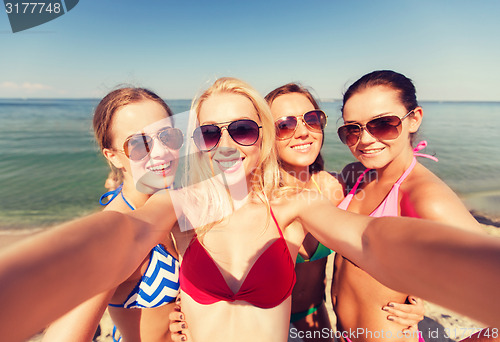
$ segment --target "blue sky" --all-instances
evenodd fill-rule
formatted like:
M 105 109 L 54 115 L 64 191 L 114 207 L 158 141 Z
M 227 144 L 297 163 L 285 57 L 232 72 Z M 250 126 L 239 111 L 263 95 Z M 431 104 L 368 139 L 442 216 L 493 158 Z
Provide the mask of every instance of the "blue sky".
M 124 83 L 149 87 L 168 99 L 191 98 L 219 76 L 232 76 L 244 79 L 264 94 L 278 86 L 291 81 L 298 81 L 313 88 L 320 98 L 340 98 L 347 85 L 366 73 L 378 69 L 392 69 L 403 73 L 414 80 L 420 100 L 468 100 L 499 101 L 500 59 L 500 0 L 386 1 L 259 1 L 81 0 L 73 10 L 50 22 L 29 30 L 12 34 L 6 13 L 0 13 L 0 97 L 46 97 L 65 98 L 100 97 L 119 84 Z

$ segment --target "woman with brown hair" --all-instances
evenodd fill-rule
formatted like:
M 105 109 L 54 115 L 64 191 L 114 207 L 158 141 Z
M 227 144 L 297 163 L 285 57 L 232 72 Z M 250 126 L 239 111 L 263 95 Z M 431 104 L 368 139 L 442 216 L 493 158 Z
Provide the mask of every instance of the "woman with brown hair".
M 158 96 L 149 90 L 141 88 L 121 88 L 111 92 L 102 99 L 95 111 L 93 122 L 95 135 L 102 152 L 112 169 L 112 173 L 116 179 L 121 179 L 122 183 L 116 188 L 102 196 L 100 203 L 106 206 L 105 211 L 129 212 L 143 206 L 154 191 L 170 186 L 174 179 L 179 157 L 179 150 L 183 142 L 182 132 L 173 126 L 172 112 L 166 103 Z M 169 234 L 157 244 L 134 272 L 121 284 L 86 301 L 50 325 L 45 334 L 44 341 L 91 341 L 103 312 L 107 307 L 115 326 L 114 341 L 120 333 L 125 341 L 170 341 L 168 316 L 171 310 L 179 289 L 178 275 L 179 267 L 178 255 L 172 238 Z
M 280 165 L 284 172 L 282 175 L 284 183 L 290 186 L 297 186 L 315 189 L 329 198 L 334 205 L 338 205 L 344 198 L 342 184 L 342 178 L 324 171 L 324 162 L 320 152 L 324 139 L 324 129 L 327 119 L 325 114 L 320 108 L 317 101 L 308 89 L 296 83 L 290 83 L 274 89 L 266 97 L 275 120 L 277 139 L 276 143 Z M 291 322 L 296 330 L 302 334 L 304 341 L 329 341 L 330 337 L 320 336 L 324 328 L 331 329 L 330 320 L 324 302 L 326 257 L 332 252 L 316 240 L 312 235 L 308 234 L 300 248 L 296 263 L 297 282 L 292 293 L 292 309 Z M 405 329 L 410 325 L 416 325 L 423 312 L 423 306 L 396 304 L 393 315 L 388 318 L 404 321 L 406 325 L 401 325 L 401 330 Z M 308 339 L 308 335 L 317 337 Z
M 182 301 L 194 341 L 234 340 L 243 341 L 287 341 L 291 302 L 290 295 L 295 281 L 294 260 L 306 234 L 310 232 L 323 244 L 338 251 L 391 285 L 398 288 L 415 290 L 416 294 L 432 296 L 438 293 L 428 284 L 415 284 L 399 278 L 399 262 L 386 262 L 385 248 L 393 241 L 408 242 L 408 236 L 393 234 L 400 225 L 407 224 L 407 231 L 429 235 L 426 221 L 397 218 L 372 218 L 339 210 L 318 192 L 305 189 L 299 192 L 294 189 L 284 192 L 278 187 L 279 177 L 274 146 L 275 132 L 272 116 L 264 100 L 247 84 L 237 79 L 223 78 L 215 82 L 194 104 L 192 122 L 196 123 L 192 134 L 195 150 L 189 151 L 194 163 L 200 166 L 193 176 L 193 201 L 180 203 L 182 209 L 193 203 L 203 210 L 207 207 L 223 213 L 217 221 L 202 217 L 195 234 L 186 234 L 179 251 L 186 247 L 180 272 Z M 119 283 L 134 270 L 147 253 L 170 232 L 178 217 L 172 214 L 176 200 L 192 188 L 181 191 L 166 191 L 153 195 L 143 207 L 129 213 L 103 212 L 60 226 L 11 247 L 0 255 L 0 300 L 4 304 L 0 313 L 0 338 L 16 341 L 34 332 L 45 323 L 82 301 Z M 475 233 L 460 234 L 445 242 L 442 237 L 457 229 L 433 224 L 433 234 L 447 255 L 453 254 L 453 248 L 464 245 L 464 239 L 494 256 L 500 253 L 500 244 Z M 422 242 L 402 250 L 396 245 L 388 255 L 418 255 Z M 481 299 L 481 318 L 491 319 L 488 303 Z M 410 261 L 406 265 L 414 274 L 408 278 L 413 280 L 423 273 Z M 445 258 L 437 257 L 432 272 L 447 264 Z M 44 313 L 32 310 L 25 316 L 31 304 L 43 307 Z M 298 219 L 303 226 L 283 230 Z M 225 190 L 219 194 L 202 191 L 221 188 Z M 220 203 L 206 200 L 226 197 L 227 201 Z M 495 268 L 495 262 L 482 265 L 489 269 Z M 233 204 L 230 212 L 226 212 L 225 203 Z M 431 257 L 439 254 L 431 251 L 423 257 Z M 451 304 L 449 295 L 440 302 Z M 493 293 L 493 286 L 486 284 L 488 292 Z M 475 271 L 479 277 L 484 268 Z M 203 179 L 207 174 L 213 177 Z
M 401 74 L 388 70 L 380 70 L 363 76 L 348 88 L 343 98 L 342 117 L 345 123 L 338 130 L 339 137 L 359 162 L 345 167 L 342 178 L 358 180 L 347 185 L 350 190 L 338 208 L 373 217 L 394 216 L 406 216 L 428 219 L 474 231 L 481 231 L 480 226 L 449 187 L 424 166 L 417 161 L 416 157 L 436 158 L 417 152 L 425 147 L 426 143 L 414 144 L 414 137 L 422 122 L 423 110 L 417 103 L 415 88 L 411 80 Z M 335 267 L 332 279 L 332 297 L 334 309 L 337 315 L 337 328 L 344 333 L 345 341 L 421 341 L 422 337 L 417 332 L 417 327 L 407 321 L 408 334 L 401 334 L 401 324 L 395 320 L 395 309 L 405 303 L 416 303 L 417 299 L 407 293 L 392 290 L 376 280 L 346 257 L 338 253 L 335 258 Z M 364 333 L 358 334 L 359 329 L 363 329 Z M 384 332 L 383 339 L 379 332 Z
M 320 192 L 330 199 L 333 204 L 337 205 L 343 198 L 342 186 L 336 178 L 324 170 L 324 162 L 320 152 L 324 139 L 324 129 L 328 119 L 310 92 L 299 84 L 290 83 L 275 89 L 265 96 L 275 120 L 276 132 L 276 143 L 278 158 L 282 171 L 282 183 L 287 186 L 313 189 Z M 295 267 L 297 281 L 292 292 L 291 327 L 303 335 L 303 341 L 331 341 L 330 335 L 321 337 L 323 329 L 331 330 L 330 319 L 325 304 L 325 270 L 328 256 L 332 251 L 317 241 L 312 235 L 308 234 L 299 250 Z M 294 223 L 296 225 L 300 225 L 299 221 Z M 306 337 L 309 335 L 317 337 Z

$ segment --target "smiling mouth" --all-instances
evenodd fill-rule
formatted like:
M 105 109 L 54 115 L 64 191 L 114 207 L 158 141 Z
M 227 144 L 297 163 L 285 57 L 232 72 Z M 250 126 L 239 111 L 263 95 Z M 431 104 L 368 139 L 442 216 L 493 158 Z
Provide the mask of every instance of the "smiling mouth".
M 311 145 L 312 147 L 312 142 L 310 143 L 304 144 L 292 146 L 291 148 L 294 150 L 300 151 L 308 149 Z
M 226 172 L 230 172 L 235 170 L 239 168 L 243 161 L 243 158 L 237 158 L 239 159 L 223 160 L 216 160 L 217 164 L 218 164 L 221 171 Z
M 366 154 L 374 154 L 382 151 L 385 148 L 380 148 L 376 149 L 362 150 L 360 150 L 361 153 Z
M 160 163 L 150 166 L 147 167 L 148 170 L 152 172 L 157 174 L 164 175 L 170 171 L 172 167 L 173 162 L 171 161 L 164 163 Z

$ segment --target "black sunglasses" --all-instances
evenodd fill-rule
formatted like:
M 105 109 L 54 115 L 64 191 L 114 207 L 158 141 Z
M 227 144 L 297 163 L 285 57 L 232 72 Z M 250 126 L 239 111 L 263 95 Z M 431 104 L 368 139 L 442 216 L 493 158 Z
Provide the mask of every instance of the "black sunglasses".
M 244 146 L 250 146 L 256 143 L 259 137 L 259 131 L 262 126 L 259 126 L 255 121 L 247 119 L 241 119 L 230 122 L 224 122 L 217 124 L 211 124 L 199 126 L 194 130 L 192 138 L 193 138 L 195 144 L 200 151 L 207 152 L 212 150 L 218 145 L 222 135 L 222 129 L 225 128 L 232 139 L 238 144 Z
M 388 115 L 375 118 L 369 121 L 364 125 L 357 123 L 349 123 L 338 128 L 338 136 L 343 143 L 349 146 L 355 145 L 359 140 L 363 130 L 365 130 L 376 139 L 385 140 L 389 140 L 396 139 L 401 133 L 401 122 L 415 111 L 413 109 L 401 118 L 396 115 Z
M 183 144 L 183 134 L 181 130 L 173 127 L 168 127 L 161 129 L 153 135 L 149 135 L 144 133 L 136 134 L 130 136 L 124 141 L 123 150 L 117 150 L 124 153 L 130 160 L 139 161 L 149 155 L 153 147 L 155 137 L 157 139 L 166 147 L 173 150 L 179 150 Z
M 294 134 L 297 128 L 299 120 L 300 119 L 310 131 L 317 132 L 322 132 L 325 127 L 327 123 L 327 116 L 323 111 L 319 110 L 313 110 L 307 112 L 300 116 L 287 116 L 279 118 L 275 122 L 276 131 L 276 135 L 277 139 L 282 140 L 291 138 Z

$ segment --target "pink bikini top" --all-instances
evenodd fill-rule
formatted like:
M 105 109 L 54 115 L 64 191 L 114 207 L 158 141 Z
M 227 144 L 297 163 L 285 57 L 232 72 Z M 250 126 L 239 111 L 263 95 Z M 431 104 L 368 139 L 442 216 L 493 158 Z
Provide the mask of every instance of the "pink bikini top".
M 185 252 L 180 273 L 180 288 L 199 304 L 208 305 L 220 301 L 232 302 L 238 300 L 242 300 L 261 308 L 271 308 L 277 306 L 290 296 L 296 279 L 294 264 L 281 230 L 271 209 L 271 215 L 277 227 L 280 237 L 269 246 L 257 259 L 247 274 L 237 293 L 233 293 L 227 284 L 217 265 L 196 236 Z
M 427 146 L 427 141 L 420 141 L 413 151 L 414 155 L 411 165 L 408 168 L 393 186 L 385 198 L 380 204 L 369 216 L 373 217 L 394 216 L 399 216 L 399 203 L 398 199 L 399 195 L 399 188 L 402 183 L 412 171 L 416 164 L 416 160 L 415 156 L 425 157 L 433 160 L 437 162 L 439 160 L 435 157 L 428 154 L 416 153 Z M 366 169 L 358 178 L 354 186 L 345 198 L 337 207 L 346 211 L 350 203 L 366 173 L 372 169 Z

